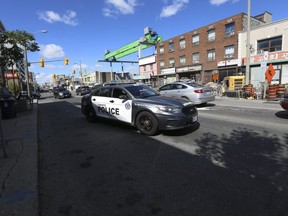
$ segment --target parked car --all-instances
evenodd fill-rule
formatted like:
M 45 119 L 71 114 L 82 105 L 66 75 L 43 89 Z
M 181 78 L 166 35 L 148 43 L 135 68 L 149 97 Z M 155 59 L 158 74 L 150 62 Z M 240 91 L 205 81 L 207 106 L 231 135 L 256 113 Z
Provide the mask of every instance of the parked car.
M 192 102 L 187 102 L 186 100 L 169 98 L 162 96 L 156 91 L 145 85 L 129 84 L 117 85 L 99 87 L 93 91 L 88 95 L 83 96 L 81 102 L 81 111 L 86 116 L 89 121 L 94 121 L 98 117 L 106 118 L 125 122 L 137 127 L 142 134 L 149 135 L 155 135 L 161 130 L 172 130 L 184 128 L 195 124 L 198 120 L 198 112 Z
M 35 99 L 39 99 L 41 96 L 40 92 L 38 91 L 30 91 L 30 96 Z M 18 98 L 21 99 L 19 98 L 24 99 L 28 98 L 28 91 L 23 90 L 19 93 Z
M 41 93 L 38 91 L 32 91 L 31 93 L 31 97 L 35 99 L 39 99 L 41 97 Z
M 78 95 L 82 95 L 80 96 L 88 94 L 91 92 L 91 88 L 88 86 L 81 86 L 76 89 L 76 94 Z
M 215 100 L 215 95 L 214 95 L 211 87 L 205 86 L 191 82 L 172 82 L 174 83 L 167 84 L 159 88 L 158 92 L 159 91 L 161 95 L 177 98 L 178 98 L 186 99 L 190 101 L 195 105 L 204 104 Z
M 54 97 L 59 99 L 66 98 L 70 98 L 71 96 L 71 92 L 67 89 L 63 87 L 58 87 L 60 88 L 56 88 L 52 91 L 54 92 Z

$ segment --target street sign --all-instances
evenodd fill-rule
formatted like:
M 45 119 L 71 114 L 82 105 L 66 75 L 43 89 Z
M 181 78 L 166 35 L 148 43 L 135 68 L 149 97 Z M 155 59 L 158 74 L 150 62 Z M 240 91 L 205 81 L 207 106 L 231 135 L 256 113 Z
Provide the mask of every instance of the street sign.
M 266 78 L 269 84 L 271 82 L 273 77 L 275 74 L 276 73 L 274 68 L 272 64 L 271 63 L 265 73 Z

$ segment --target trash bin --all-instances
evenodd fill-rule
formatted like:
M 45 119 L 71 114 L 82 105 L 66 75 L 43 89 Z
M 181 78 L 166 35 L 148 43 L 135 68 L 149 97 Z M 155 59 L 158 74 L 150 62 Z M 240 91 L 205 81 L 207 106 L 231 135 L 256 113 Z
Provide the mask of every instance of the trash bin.
M 16 111 L 14 106 L 15 102 L 15 99 L 13 98 L 2 99 L 4 98 L 0 99 L 1 115 L 2 119 L 7 119 L 16 117 Z

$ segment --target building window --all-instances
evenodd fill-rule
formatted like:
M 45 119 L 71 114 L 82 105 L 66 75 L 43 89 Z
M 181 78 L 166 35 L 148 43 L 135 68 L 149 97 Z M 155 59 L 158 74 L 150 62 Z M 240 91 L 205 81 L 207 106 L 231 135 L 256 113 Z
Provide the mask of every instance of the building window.
M 159 54 L 164 54 L 164 47 L 162 46 L 160 47 L 159 48 Z
M 159 61 L 159 65 L 161 69 L 165 68 L 165 65 L 163 60 L 161 61 Z
M 234 58 L 234 45 L 229 45 L 231 46 L 227 46 L 223 49 L 225 49 L 224 52 L 224 57 L 225 59 L 230 58 Z
M 192 46 L 194 46 L 199 45 L 200 41 L 200 37 L 197 33 L 197 35 L 193 35 L 192 38 Z
M 235 33 L 235 23 L 228 23 L 230 24 L 226 24 L 225 27 L 225 37 L 229 37 L 234 35 Z
M 179 61 L 180 66 L 181 65 L 185 65 L 186 63 L 186 57 L 184 56 L 180 56 Z
M 174 43 L 172 42 L 170 43 L 169 44 L 169 51 L 172 52 L 174 51 Z
M 146 72 L 146 65 L 143 65 L 143 71 Z
M 278 36 L 280 37 L 268 38 L 270 39 L 261 40 L 257 42 L 257 46 L 258 54 L 261 54 L 265 52 L 263 51 L 273 52 L 277 51 L 281 51 L 282 49 L 282 36 Z
M 215 29 L 212 29 L 208 31 L 207 34 L 207 40 L 208 42 L 213 41 L 215 40 L 216 36 Z
M 199 63 L 200 61 L 200 56 L 199 52 L 197 53 L 193 53 L 192 56 L 192 63 L 195 64 Z
M 150 71 L 153 71 L 153 64 L 150 64 Z
M 212 50 L 208 50 L 207 53 L 207 60 L 210 61 L 214 61 L 215 59 L 215 50 L 214 49 Z
M 180 49 L 185 49 L 186 45 L 186 40 L 185 39 L 181 39 L 179 42 Z
M 169 59 L 169 67 L 175 67 L 174 58 L 170 58 L 172 59 Z

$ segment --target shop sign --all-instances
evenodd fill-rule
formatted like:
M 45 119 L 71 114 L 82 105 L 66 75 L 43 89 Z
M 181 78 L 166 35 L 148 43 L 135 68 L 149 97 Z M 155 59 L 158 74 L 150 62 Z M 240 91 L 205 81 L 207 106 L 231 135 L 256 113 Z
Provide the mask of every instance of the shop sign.
M 167 69 L 162 69 L 161 71 L 161 75 L 170 74 L 175 74 L 175 68 L 169 68 Z
M 250 57 L 250 62 L 251 64 L 256 63 L 260 63 L 264 61 L 284 61 L 284 60 L 288 61 L 288 52 L 278 52 L 274 53 L 266 53 L 263 55 L 258 55 Z M 246 64 L 246 58 L 242 58 L 242 64 Z
M 147 75 L 134 75 L 133 78 L 135 80 L 150 79 L 150 74 L 145 74 Z
M 14 73 L 10 72 L 5 72 L 5 78 L 8 79 L 14 79 L 12 78 L 17 79 L 18 78 L 17 74 L 18 72 L 15 73 L 14 71 Z
M 178 73 L 185 72 L 194 71 L 198 71 L 202 70 L 202 65 L 196 65 L 198 66 L 193 66 L 185 67 L 177 68 L 176 71 Z
M 223 61 L 219 61 L 217 64 L 218 68 L 219 67 L 225 66 L 238 65 L 239 61 L 238 59 L 230 59 L 232 60 Z

